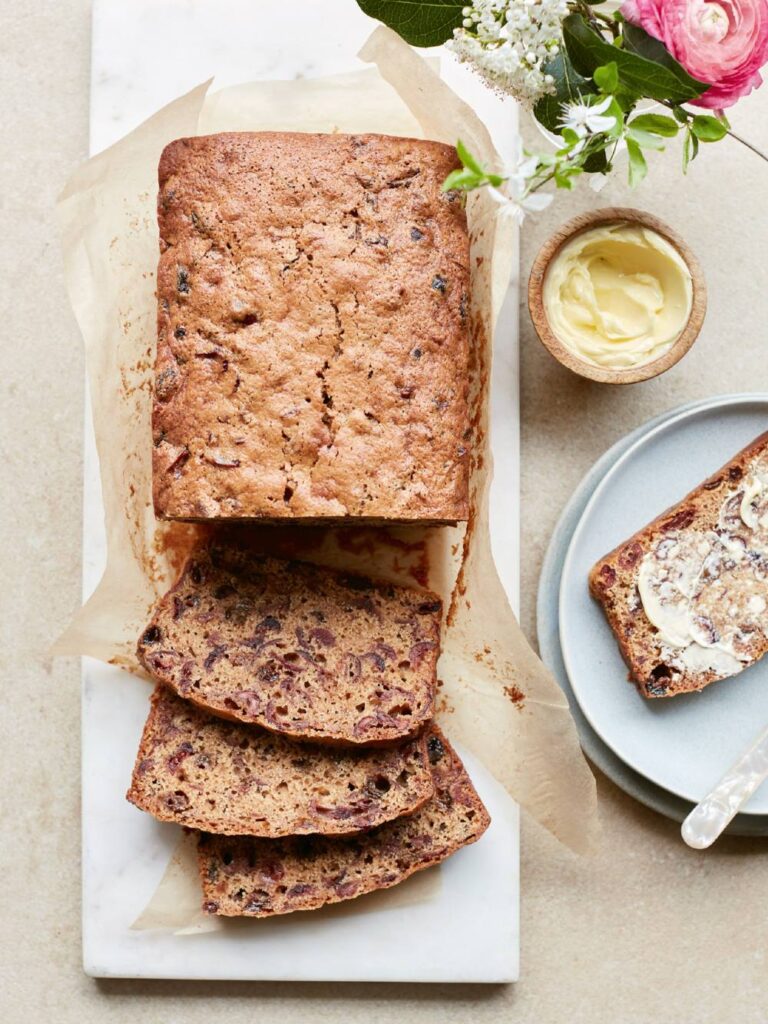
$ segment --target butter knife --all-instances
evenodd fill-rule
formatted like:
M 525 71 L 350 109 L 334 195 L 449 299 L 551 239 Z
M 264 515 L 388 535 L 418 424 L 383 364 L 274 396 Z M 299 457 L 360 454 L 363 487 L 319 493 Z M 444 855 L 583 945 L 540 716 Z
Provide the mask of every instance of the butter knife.
M 695 849 L 705 849 L 713 844 L 743 805 L 768 776 L 768 728 L 766 728 L 750 747 L 728 771 L 717 785 L 693 810 L 684 821 L 681 828 L 681 835 L 686 844 Z

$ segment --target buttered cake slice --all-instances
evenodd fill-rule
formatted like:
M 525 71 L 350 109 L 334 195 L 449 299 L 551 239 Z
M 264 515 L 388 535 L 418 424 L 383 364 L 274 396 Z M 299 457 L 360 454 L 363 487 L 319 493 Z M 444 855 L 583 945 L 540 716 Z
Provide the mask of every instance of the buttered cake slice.
M 700 486 L 594 565 L 589 578 L 590 592 L 601 603 L 637 687 L 645 697 L 665 697 L 701 689 L 713 681 L 735 675 L 761 658 L 768 649 L 768 433 L 761 435 Z

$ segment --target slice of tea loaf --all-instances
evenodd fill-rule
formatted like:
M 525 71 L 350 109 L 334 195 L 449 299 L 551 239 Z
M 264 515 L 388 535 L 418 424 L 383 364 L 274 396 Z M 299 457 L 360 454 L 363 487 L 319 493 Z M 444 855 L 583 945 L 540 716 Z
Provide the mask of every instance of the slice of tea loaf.
M 257 727 L 224 721 L 183 700 L 167 688 L 159 685 L 153 695 L 127 799 L 156 818 L 211 832 L 268 836 L 317 833 L 344 834 L 366 829 L 413 811 L 431 797 L 434 790 L 424 735 L 396 747 L 381 749 L 345 749 L 314 745 L 300 745 Z
M 219 544 L 190 558 L 174 588 L 160 600 L 138 644 L 138 658 L 154 678 L 172 687 L 182 696 L 221 716 L 255 724 L 296 738 L 356 745 L 391 743 L 418 732 L 433 714 L 442 603 L 435 594 L 341 574 L 320 566 L 255 557 Z
M 264 917 L 317 908 L 395 885 L 417 871 L 432 866 L 481 837 L 491 821 L 460 760 L 437 727 L 431 725 L 427 742 L 435 786 L 434 798 L 412 814 L 353 837 L 335 838 L 316 836 L 272 840 L 247 837 L 228 838 L 203 834 L 199 840 L 199 864 L 206 912 L 219 915 Z
M 591 593 L 601 604 L 638 688 L 645 697 L 666 697 L 700 689 L 712 682 L 739 673 L 768 652 L 768 433 L 761 435 L 701 485 L 593 566 L 589 579 Z

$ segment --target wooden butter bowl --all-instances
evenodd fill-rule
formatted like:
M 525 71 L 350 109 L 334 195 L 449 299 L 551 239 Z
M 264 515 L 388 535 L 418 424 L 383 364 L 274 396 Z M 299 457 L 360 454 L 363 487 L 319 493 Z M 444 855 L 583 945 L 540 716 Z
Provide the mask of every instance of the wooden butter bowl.
M 529 279 L 528 294 L 529 311 L 536 331 L 541 342 L 560 363 L 580 376 L 599 382 L 613 384 L 631 384 L 656 377 L 677 363 L 689 350 L 699 334 L 705 317 L 707 301 L 706 286 L 702 269 L 691 249 L 679 235 L 663 222 L 651 214 L 633 208 L 608 207 L 580 215 L 566 223 L 544 243 L 534 260 Z M 653 230 L 666 239 L 679 253 L 689 268 L 692 280 L 692 307 L 686 326 L 668 351 L 658 358 L 641 366 L 625 368 L 604 367 L 587 362 L 563 345 L 551 329 L 545 310 L 543 298 L 544 281 L 550 263 L 565 243 L 581 232 L 601 225 L 623 223 L 643 226 Z

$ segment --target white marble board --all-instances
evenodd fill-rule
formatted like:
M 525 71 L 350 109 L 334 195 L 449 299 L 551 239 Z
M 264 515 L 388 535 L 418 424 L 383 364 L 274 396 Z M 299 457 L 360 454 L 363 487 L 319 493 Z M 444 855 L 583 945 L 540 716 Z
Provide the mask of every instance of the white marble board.
M 243 922 L 219 932 L 180 936 L 162 931 L 133 931 L 130 926 L 155 890 L 177 839 L 178 829 L 157 823 L 123 799 L 147 707 L 148 684 L 86 658 L 83 676 L 83 951 L 85 971 L 93 976 L 195 979 L 456 982 L 496 983 L 517 980 L 519 965 L 519 822 L 517 806 L 481 765 L 467 757 L 467 764 L 494 822 L 482 840 L 434 870 L 440 879 L 427 901 L 329 916 L 298 914 L 282 919 Z M 256 0 L 95 0 L 93 12 L 91 153 L 106 148 L 171 99 L 213 75 L 214 88 L 259 78 L 313 77 L 360 67 L 355 55 L 375 24 L 350 0 L 289 0 L 279 6 Z M 519 430 L 517 280 L 512 281 L 502 317 L 492 377 L 492 443 L 495 467 L 491 519 L 494 554 L 513 606 L 517 609 L 519 569 Z M 105 543 L 97 461 L 91 423 L 87 423 L 85 450 L 84 595 L 93 591 L 104 565 Z M 486 119 L 501 153 L 509 153 L 516 129 L 516 110 L 492 95 L 452 61 L 443 57 L 443 75 Z

